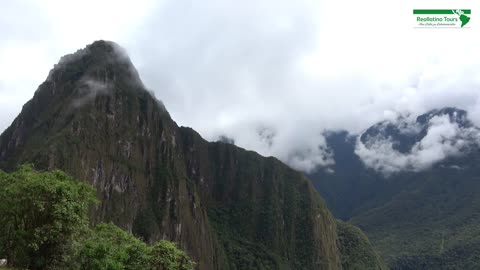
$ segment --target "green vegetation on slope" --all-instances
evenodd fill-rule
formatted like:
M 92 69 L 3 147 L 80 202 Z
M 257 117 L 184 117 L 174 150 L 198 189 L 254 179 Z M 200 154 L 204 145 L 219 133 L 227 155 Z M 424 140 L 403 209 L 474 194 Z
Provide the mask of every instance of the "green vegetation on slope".
M 207 191 L 208 199 L 209 219 L 217 234 L 228 263 L 227 269 L 340 269 L 340 263 L 334 219 L 325 206 L 323 201 L 306 178 L 300 173 L 288 167 L 273 157 L 265 158 L 256 153 L 239 148 L 233 145 L 222 143 L 207 143 L 193 129 L 181 128 L 185 149 L 195 149 L 188 151 L 188 159 L 190 178 L 203 184 L 202 191 Z M 202 176 L 207 176 L 202 181 Z
M 337 221 L 337 229 L 341 253 L 342 267 L 347 270 L 383 270 L 388 269 L 381 258 L 373 248 L 370 243 L 366 235 L 358 228 L 348 223 L 341 221 Z
M 438 168 L 416 174 L 415 179 L 402 179 L 406 185 L 402 191 L 385 204 L 359 214 L 352 219 L 352 223 L 358 226 L 368 234 L 373 244 L 393 269 L 480 269 L 480 229 L 478 225 L 480 221 L 480 198 L 477 193 L 480 188 L 480 179 L 477 175 L 477 165 L 473 165 L 463 170 L 443 168 Z M 471 163 L 479 162 L 475 158 L 471 157 Z

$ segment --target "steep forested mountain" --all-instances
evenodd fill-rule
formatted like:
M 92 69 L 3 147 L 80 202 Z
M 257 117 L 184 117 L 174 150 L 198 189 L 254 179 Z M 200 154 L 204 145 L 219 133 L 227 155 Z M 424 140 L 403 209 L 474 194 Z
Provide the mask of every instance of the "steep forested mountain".
M 178 127 L 162 104 L 145 88 L 127 55 L 115 43 L 98 41 L 73 54 L 63 57 L 36 91 L 32 100 L 25 104 L 20 114 L 0 138 L 0 169 L 11 171 L 21 163 L 33 163 L 38 170 L 62 169 L 76 178 L 86 180 L 95 187 L 100 204 L 90 211 L 91 220 L 96 223 L 110 221 L 149 242 L 167 239 L 176 241 L 191 254 L 201 270 L 256 269 L 339 269 L 353 265 L 358 269 L 385 269 L 366 237 L 357 229 L 343 222 L 339 226 L 307 178 L 272 157 L 267 158 L 224 142 L 209 143 L 190 128 Z

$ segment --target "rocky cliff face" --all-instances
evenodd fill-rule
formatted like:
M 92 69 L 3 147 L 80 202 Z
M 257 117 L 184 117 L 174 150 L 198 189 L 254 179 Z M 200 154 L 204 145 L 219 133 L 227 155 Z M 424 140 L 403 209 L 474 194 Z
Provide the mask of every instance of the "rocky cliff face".
M 319 195 L 315 192 L 308 180 L 301 174 L 289 168 L 273 157 L 265 158 L 253 152 L 246 151 L 230 144 L 220 143 L 207 143 L 197 133 L 190 129 L 182 128 L 183 141 L 189 178 L 200 186 L 200 196 L 207 201 L 210 217 L 223 245 L 231 267 L 242 265 L 242 269 L 329 269 L 339 269 L 339 257 L 336 241 L 335 222 Z
M 0 169 L 9 170 L 22 163 L 30 162 L 40 169 L 61 169 L 95 186 L 100 204 L 90 211 L 95 223 L 111 221 L 150 242 L 165 239 L 176 241 L 197 260 L 199 269 L 340 269 L 341 265 L 335 221 L 319 196 L 305 177 L 273 158 L 266 158 L 226 143 L 208 143 L 190 128 L 179 128 L 161 103 L 146 91 L 134 67 L 122 49 L 110 42 L 98 41 L 71 55 L 65 56 L 55 67 L 8 129 L 0 136 Z
M 130 61 L 115 44 L 104 42 L 97 42 L 84 49 L 63 58 L 50 73 L 46 81 L 40 85 L 32 100 L 25 104 L 21 113 L 0 138 L 0 158 L 3 168 L 11 169 L 19 163 L 32 162 L 39 169 L 62 169 L 80 179 L 90 182 L 97 190 L 100 203 L 91 213 L 94 222 L 111 221 L 151 242 L 165 238 L 180 242 L 201 264 L 201 269 L 214 269 L 217 262 L 216 241 L 206 214 L 206 208 L 199 199 L 193 183 L 188 182 L 184 160 L 179 130 L 163 106 L 146 91 Z

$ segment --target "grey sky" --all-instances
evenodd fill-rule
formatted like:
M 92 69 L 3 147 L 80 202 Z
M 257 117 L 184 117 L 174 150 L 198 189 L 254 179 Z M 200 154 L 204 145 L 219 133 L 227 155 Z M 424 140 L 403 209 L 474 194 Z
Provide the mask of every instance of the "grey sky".
M 192 127 L 212 141 L 222 134 L 234 138 L 238 145 L 280 158 L 296 168 L 307 170 L 317 165 L 327 165 L 332 161 L 324 149 L 323 129 L 346 129 L 353 132 L 359 132 L 375 122 L 406 112 L 418 113 L 444 106 L 455 106 L 468 110 L 475 123 L 480 123 L 480 56 L 477 51 L 480 46 L 480 22 L 473 11 L 469 29 L 412 29 L 413 8 L 451 8 L 452 1 L 426 1 L 407 3 L 403 1 L 316 1 L 312 0 L 218 1 L 154 0 L 116 1 L 7 0 L 2 2 L 0 21 L 0 130 L 7 127 L 62 55 L 73 52 L 98 39 L 114 40 L 125 48 L 137 67 L 144 82 L 164 103 L 178 124 Z M 480 4 L 462 0 L 454 3 L 459 7 L 475 10 Z

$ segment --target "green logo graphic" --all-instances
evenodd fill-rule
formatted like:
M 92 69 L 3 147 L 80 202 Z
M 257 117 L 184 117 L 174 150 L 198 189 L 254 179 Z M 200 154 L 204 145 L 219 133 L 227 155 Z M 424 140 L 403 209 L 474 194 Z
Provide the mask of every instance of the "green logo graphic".
M 421 28 L 426 27 L 445 28 L 458 27 L 462 28 L 469 23 L 471 14 L 471 9 L 443 9 L 433 10 L 435 9 L 427 10 L 423 10 L 417 9 L 412 11 L 416 18 L 415 23 L 415 27 L 419 27 Z
M 463 27 L 470 21 L 470 17 L 466 16 L 462 10 L 454 10 L 454 13 L 459 16 L 459 18 L 461 22 L 461 27 Z

